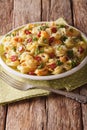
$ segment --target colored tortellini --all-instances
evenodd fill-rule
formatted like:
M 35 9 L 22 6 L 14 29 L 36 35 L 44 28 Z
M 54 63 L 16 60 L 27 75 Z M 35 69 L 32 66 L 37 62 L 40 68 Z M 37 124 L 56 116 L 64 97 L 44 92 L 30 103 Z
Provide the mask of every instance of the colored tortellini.
M 17 30 L 15 30 L 5 37 L 2 42 L 4 50 L 3 56 L 6 64 L 17 71 L 18 71 L 24 74 L 41 76 L 54 75 L 58 74 L 63 73 L 79 65 L 84 58 L 85 58 L 87 50 L 87 43 L 82 36 L 82 34 L 76 29 L 66 24 L 63 24 L 55 22 L 45 22 L 47 23 L 28 24 L 25 26 Z

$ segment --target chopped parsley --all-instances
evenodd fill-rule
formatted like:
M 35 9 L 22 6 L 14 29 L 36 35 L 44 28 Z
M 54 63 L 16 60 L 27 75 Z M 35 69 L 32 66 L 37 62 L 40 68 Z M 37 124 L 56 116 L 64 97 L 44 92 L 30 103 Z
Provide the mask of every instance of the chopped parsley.
M 72 60 L 71 64 L 73 69 L 75 67 L 76 67 L 78 63 L 77 62 L 76 60 Z
M 73 33 L 74 29 L 72 28 L 70 28 L 69 31 Z
M 67 41 L 65 40 L 69 38 L 66 36 L 61 36 L 60 40 L 63 42 Z
M 62 64 L 64 63 L 59 60 L 57 60 L 56 65 L 59 66 L 64 65 Z
M 57 23 L 57 27 L 60 28 L 65 28 L 67 26 L 65 25 L 58 25 Z
M 15 35 L 16 37 L 16 33 L 14 32 L 10 34 L 14 37 Z
M 43 38 L 43 42 L 47 44 L 48 43 L 48 39 L 47 38 Z
M 48 26 L 46 25 L 43 26 L 40 26 L 39 31 L 45 31 L 47 27 L 48 29 Z
M 44 67 L 44 63 L 41 63 L 38 67 L 38 69 L 42 69 Z
M 33 37 L 33 41 L 37 41 L 39 39 L 37 37 Z
M 67 55 L 69 58 L 73 58 L 74 56 L 73 50 L 69 50 L 67 51 Z
M 35 51 L 35 55 L 37 55 L 41 52 L 40 51 L 38 47 Z
M 11 48 L 15 51 L 16 51 L 16 47 Z
M 44 53 L 44 49 L 40 49 L 39 51 L 40 53 Z
M 58 44 L 57 49 L 59 52 L 62 48 L 62 46 L 60 45 L 59 46 Z
M 6 37 L 11 36 L 11 33 L 10 33 L 6 35 Z

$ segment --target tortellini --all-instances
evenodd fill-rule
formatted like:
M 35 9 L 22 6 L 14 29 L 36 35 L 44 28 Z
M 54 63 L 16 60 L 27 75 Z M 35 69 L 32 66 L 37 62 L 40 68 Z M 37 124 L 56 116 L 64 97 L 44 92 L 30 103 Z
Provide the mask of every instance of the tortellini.
M 4 50 L 3 56 L 5 63 L 13 69 L 24 74 L 41 76 L 54 75 L 62 73 L 67 71 L 75 67 L 80 64 L 80 62 L 84 59 L 87 54 L 87 41 L 85 41 L 82 35 L 79 31 L 72 27 L 66 24 L 66 22 L 61 23 L 57 23 L 57 21 L 53 21 L 55 22 L 51 22 L 32 24 L 28 24 L 25 26 L 16 30 L 9 34 L 3 39 L 2 43 Z
M 49 58 L 49 55 L 45 53 L 43 53 L 39 54 L 40 58 L 41 56 L 42 62 L 47 62 Z
M 17 60 L 13 62 L 9 61 L 11 60 L 6 60 L 6 64 L 9 66 L 13 67 L 14 68 L 16 67 L 21 63 Z
M 29 52 L 29 54 L 34 54 L 36 49 L 37 49 L 38 45 L 37 46 L 37 42 L 32 43 L 34 44 L 28 44 L 27 43 L 26 48 Z
M 57 56 L 61 56 L 66 55 L 67 48 L 65 48 L 67 47 L 63 45 L 59 45 L 54 47 L 56 48 L 55 52 Z
M 52 74 L 55 74 L 53 75 L 58 74 L 59 74 L 63 71 L 63 67 L 61 66 L 62 67 L 58 66 L 54 69 L 54 70 Z

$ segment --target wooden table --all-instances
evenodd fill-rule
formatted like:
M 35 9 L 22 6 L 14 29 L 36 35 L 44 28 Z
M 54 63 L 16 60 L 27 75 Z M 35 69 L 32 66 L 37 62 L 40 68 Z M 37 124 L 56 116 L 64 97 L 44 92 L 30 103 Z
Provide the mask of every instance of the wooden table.
M 45 97 L 40 97 L 27 100 L 7 105 L 3 106 L 0 106 L 0 130 L 87 130 L 87 104 L 81 104 L 75 101 L 69 99 L 62 96 L 56 95 L 54 95 L 56 94 Z M 26 23 L 30 22 L 51 20 L 55 20 L 60 17 L 64 17 L 68 22 L 69 24 L 73 25 L 78 28 L 82 31 L 87 34 L 87 0 L 0 0 L 0 34 L 4 34 L 13 28 Z M 81 93 L 87 94 L 86 85 L 85 87 L 78 90 L 77 91 Z

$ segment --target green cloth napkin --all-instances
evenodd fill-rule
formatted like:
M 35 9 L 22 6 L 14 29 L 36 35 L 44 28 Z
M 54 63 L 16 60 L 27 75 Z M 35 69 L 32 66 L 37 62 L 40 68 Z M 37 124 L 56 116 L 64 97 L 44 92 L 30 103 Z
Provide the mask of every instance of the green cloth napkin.
M 57 89 L 61 89 L 65 88 L 69 91 L 70 91 L 83 85 L 87 83 L 87 64 L 86 66 L 77 72 L 73 74 L 72 75 L 65 78 L 55 80 L 47 81 L 38 81 L 30 80 L 26 81 L 29 82 L 29 83 L 34 85 L 36 84 L 40 86 L 42 85 L 47 86 L 49 86 Z M 0 104 L 4 104 L 13 102 L 21 100 L 30 98 L 35 97 L 47 95 L 49 95 L 49 92 L 44 90 L 38 89 L 33 89 L 26 91 L 22 91 L 15 89 L 8 85 L 0 79 Z M 2 69 L 0 66 L 0 70 Z

